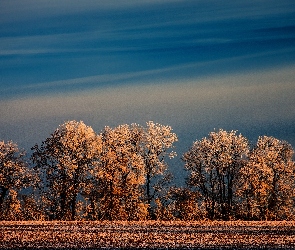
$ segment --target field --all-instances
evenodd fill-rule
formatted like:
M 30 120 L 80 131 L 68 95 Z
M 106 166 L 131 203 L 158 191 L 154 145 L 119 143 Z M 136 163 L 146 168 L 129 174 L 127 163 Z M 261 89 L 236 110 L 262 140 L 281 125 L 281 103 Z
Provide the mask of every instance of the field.
M 15 248 L 65 248 L 69 249 L 82 248 L 89 248 L 96 249 L 105 248 L 109 249 L 120 248 L 145 248 L 162 249 L 166 248 L 175 249 L 219 249 L 223 248 L 240 249 L 258 249 L 262 248 L 275 249 L 295 249 L 295 222 L 242 222 L 238 221 L 224 222 L 219 221 L 211 222 L 206 221 L 196 222 L 183 222 L 179 221 L 173 222 L 146 221 L 142 222 L 90 222 L 86 221 L 64 222 L 55 221 L 53 222 L 35 222 L 31 221 L 27 222 L 22 221 L 20 222 L 2 221 L 0 224 L 0 249 Z

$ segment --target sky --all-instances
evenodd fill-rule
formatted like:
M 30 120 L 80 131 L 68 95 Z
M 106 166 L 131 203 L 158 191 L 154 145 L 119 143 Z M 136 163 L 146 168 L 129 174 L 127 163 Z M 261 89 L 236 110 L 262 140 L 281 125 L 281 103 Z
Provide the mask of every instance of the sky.
M 271 136 L 290 142 L 295 148 L 295 5 L 293 0 L 187 0 L 128 0 L 124 1 L 110 0 L 50 0 L 1 0 L 0 8 L 0 140 L 12 140 L 29 153 L 31 147 L 42 142 L 61 124 L 69 120 L 83 121 L 98 133 L 106 126 L 114 127 L 123 124 L 138 123 L 142 125 L 151 120 L 164 125 L 170 125 L 180 140 L 175 145 L 178 156 L 172 165 L 172 170 L 179 179 L 183 177 L 179 170 L 184 168 L 180 158 L 195 140 L 199 140 L 215 129 L 237 130 L 254 143 L 261 134 Z

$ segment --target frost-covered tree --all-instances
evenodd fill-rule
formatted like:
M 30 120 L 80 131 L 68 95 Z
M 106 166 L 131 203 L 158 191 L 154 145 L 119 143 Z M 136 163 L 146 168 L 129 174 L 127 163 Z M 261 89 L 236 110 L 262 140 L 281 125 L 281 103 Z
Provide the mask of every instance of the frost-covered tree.
M 3 210 L 2 219 L 7 220 L 23 220 L 24 218 L 22 214 L 21 203 L 18 197 L 18 192 L 12 189 L 11 189 L 3 205 Z
M 198 201 L 201 198 L 199 193 L 191 190 L 189 188 L 185 187 L 176 187 L 170 189 L 169 193 L 173 202 L 170 206 L 170 210 L 171 210 L 175 218 L 182 220 L 188 221 L 193 220 L 198 220 L 203 219 L 205 214 L 202 207 L 201 206 Z
M 155 199 L 156 206 L 155 207 L 155 216 L 157 220 L 183 220 L 187 221 L 192 220 L 199 220 L 204 218 L 204 213 L 201 208 L 197 200 L 201 197 L 198 192 L 193 191 L 186 187 L 169 187 L 165 193 Z
M 273 137 L 261 136 L 258 140 L 256 146 L 251 150 L 248 164 L 242 169 L 241 169 L 239 193 L 243 200 L 240 211 L 243 211 L 243 217 L 249 219 L 260 219 L 264 220 L 269 219 L 278 219 L 278 220 L 290 218 L 292 217 L 294 202 L 294 192 L 295 188 L 294 184 L 295 165 L 292 160 L 292 156 L 294 152 L 290 144 L 284 141 L 281 141 Z
M 22 219 L 25 220 L 43 221 L 47 219 L 43 209 L 41 205 L 43 205 L 39 202 L 39 198 L 35 192 L 28 194 L 22 194 L 21 197 L 21 209 Z
M 248 152 L 248 140 L 240 134 L 238 136 L 235 131 L 228 132 L 221 129 L 217 132 L 211 132 L 208 137 L 194 143 L 190 150 L 183 155 L 183 159 L 185 163 L 185 167 L 190 173 L 188 180 L 188 185 L 193 188 L 202 195 L 202 201 L 207 212 L 207 216 L 211 219 L 221 218 L 227 220 L 233 216 L 234 207 L 235 183 L 240 170 L 245 164 L 246 160 L 245 157 Z
M 100 149 L 96 134 L 91 127 L 87 126 L 81 121 L 68 121 L 61 125 L 53 132 L 49 138 L 42 142 L 41 146 L 36 145 L 32 148 L 33 152 L 32 158 L 36 168 L 39 172 L 42 182 L 41 181 L 42 196 L 41 194 L 42 201 L 45 206 L 50 219 L 76 220 L 76 216 L 77 204 L 79 200 L 79 196 L 84 189 L 89 177 L 89 171 L 93 168 L 94 162 Z
M 30 186 L 33 182 L 34 176 L 28 167 L 28 164 L 25 159 L 25 152 L 19 149 L 17 145 L 11 141 L 5 142 L 0 140 L 0 218 L 5 219 L 9 218 L 13 215 L 9 212 L 12 211 L 11 207 L 15 204 L 19 202 L 17 195 L 19 191 L 23 188 Z M 19 215 L 17 217 L 19 220 Z M 15 219 L 14 217 L 10 219 Z
M 83 122 L 70 121 L 62 125 L 48 138 L 39 146 L 35 145 L 32 158 L 45 184 L 42 188 L 42 202 L 48 210 L 47 212 L 51 219 L 75 219 L 77 212 L 84 218 L 91 219 L 106 219 L 110 220 L 121 219 L 133 220 L 146 218 L 148 207 L 155 195 L 155 191 L 160 191 L 160 183 L 164 182 L 165 178 L 152 186 L 152 179 L 157 176 L 163 174 L 168 167 L 164 160 L 166 155 L 175 156 L 173 152 L 165 152 L 172 147 L 172 143 L 177 140 L 176 135 L 172 133 L 170 127 L 149 122 L 146 129 L 136 124 L 119 126 L 115 128 L 106 127 L 100 135 L 96 135 L 91 128 L 86 126 Z M 78 202 L 79 196 L 83 197 L 83 202 Z
M 89 202 L 89 210 L 95 213 L 94 219 L 118 220 L 141 220 L 147 218 L 147 207 L 142 198 L 142 186 L 145 182 L 145 171 L 143 159 L 137 150 L 134 140 L 136 135 L 129 125 L 122 125 L 113 129 L 109 127 L 105 127 L 104 131 L 100 135 L 101 149 L 96 167 L 93 172 L 93 187 L 87 191 Z
M 177 154 L 172 151 L 173 145 L 178 139 L 176 134 L 172 132 L 172 127 L 163 125 L 150 121 L 146 123 L 146 128 L 135 124 L 133 126 L 133 131 L 137 131 L 133 134 L 137 135 L 134 141 L 137 147 L 139 153 L 144 161 L 145 171 L 146 176 L 145 189 L 145 198 L 149 207 L 149 215 L 151 219 L 153 216 L 152 207 L 152 203 L 155 201 L 157 193 L 161 192 L 161 188 L 165 182 L 169 179 L 169 174 L 166 175 L 166 170 L 169 168 L 166 162 L 166 158 L 173 158 Z M 160 176 L 164 176 L 164 178 L 159 178 Z

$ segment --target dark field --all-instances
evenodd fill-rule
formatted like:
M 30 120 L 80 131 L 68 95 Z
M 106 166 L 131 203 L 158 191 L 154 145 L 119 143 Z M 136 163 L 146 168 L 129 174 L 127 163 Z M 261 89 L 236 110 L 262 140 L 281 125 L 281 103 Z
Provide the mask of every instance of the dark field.
M 226 222 L 210 222 L 206 221 L 198 222 L 162 222 L 154 221 L 132 222 L 90 222 L 86 221 L 66 222 L 20 222 L 2 221 L 0 224 L 0 249 L 9 248 L 53 248 L 73 249 L 77 248 L 108 249 L 121 248 L 184 249 L 220 249 L 224 248 L 229 249 L 295 249 L 295 222 L 242 222 L 238 221 Z

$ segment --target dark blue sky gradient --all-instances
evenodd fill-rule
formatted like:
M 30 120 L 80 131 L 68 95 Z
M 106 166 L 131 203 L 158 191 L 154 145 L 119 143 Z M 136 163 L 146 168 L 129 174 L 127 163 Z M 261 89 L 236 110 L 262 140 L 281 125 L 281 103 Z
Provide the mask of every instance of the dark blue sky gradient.
M 56 12 L 52 10 L 47 13 L 46 4 L 43 9 L 41 0 L 41 6 L 31 4 L 30 9 L 22 12 L 21 6 L 16 5 L 7 10 L 6 17 L 0 29 L 1 44 L 1 86 L 17 87 L 23 85 L 99 75 L 125 73 L 159 69 L 199 62 L 211 62 L 215 60 L 228 59 L 245 56 L 232 62 L 211 65 L 204 68 L 192 67 L 189 72 L 180 72 L 170 77 L 195 77 L 207 75 L 230 73 L 234 71 L 256 70 L 260 68 L 281 66 L 287 64 L 294 63 L 295 25 L 295 9 L 290 1 L 284 1 L 280 4 L 270 1 L 248 1 L 247 5 L 238 1 L 230 1 L 226 4 L 215 1 L 174 1 L 163 4 L 130 4 L 125 7 L 122 3 L 113 10 L 111 4 L 101 9 L 100 4 L 94 5 L 94 9 L 82 8 L 81 12 L 77 11 L 71 12 L 72 5 L 59 4 L 54 0 Z M 14 17 L 17 12 L 20 16 Z
M 0 139 L 12 139 L 28 150 L 33 144 L 41 142 L 60 124 L 69 119 L 83 120 L 98 132 L 106 125 L 115 126 L 124 123 L 137 122 L 143 124 L 148 120 L 171 125 L 179 136 L 179 157 L 195 140 L 205 136 L 215 128 L 234 129 L 246 135 L 253 142 L 260 135 L 271 135 L 288 141 L 295 145 L 295 20 L 295 4 L 290 0 L 245 1 L 233 0 L 225 1 L 209 0 L 179 1 L 175 0 L 155 1 L 105 1 L 85 1 L 5 0 L 0 2 L 0 135 Z

